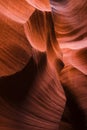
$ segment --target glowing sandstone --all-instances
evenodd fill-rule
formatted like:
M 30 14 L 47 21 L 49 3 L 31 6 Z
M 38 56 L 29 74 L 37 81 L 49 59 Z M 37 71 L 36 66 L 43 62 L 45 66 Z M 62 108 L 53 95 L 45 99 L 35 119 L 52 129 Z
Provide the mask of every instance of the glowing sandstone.
M 81 1 L 83 0 L 63 0 L 59 1 L 55 0 L 21 0 L 16 1 L 12 0 L 0 0 L 0 57 L 0 130 L 81 130 L 86 130 L 87 128 L 87 71 L 87 35 L 87 0 Z

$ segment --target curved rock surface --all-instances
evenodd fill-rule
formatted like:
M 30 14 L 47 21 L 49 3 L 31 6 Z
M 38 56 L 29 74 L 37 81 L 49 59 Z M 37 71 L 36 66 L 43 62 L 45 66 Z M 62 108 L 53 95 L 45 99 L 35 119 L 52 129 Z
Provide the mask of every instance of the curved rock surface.
M 21 0 L 16 1 L 12 0 L 0 0 L 0 57 L 0 130 L 81 130 L 87 130 L 87 73 L 87 0 L 49 0 Z

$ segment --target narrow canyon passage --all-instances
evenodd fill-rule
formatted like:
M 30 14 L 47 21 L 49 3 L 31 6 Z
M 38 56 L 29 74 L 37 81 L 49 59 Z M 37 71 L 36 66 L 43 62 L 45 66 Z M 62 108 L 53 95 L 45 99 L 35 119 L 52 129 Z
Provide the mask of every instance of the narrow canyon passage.
M 87 66 L 87 0 L 37 0 L 0 0 L 0 64 L 0 130 L 87 130 Z

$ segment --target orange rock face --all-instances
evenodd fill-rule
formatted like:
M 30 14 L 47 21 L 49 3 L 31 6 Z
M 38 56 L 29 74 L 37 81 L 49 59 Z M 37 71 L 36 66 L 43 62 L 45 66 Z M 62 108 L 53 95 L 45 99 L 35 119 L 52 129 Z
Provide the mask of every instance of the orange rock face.
M 87 73 L 87 0 L 51 0 L 20 0 L 16 1 L 10 0 L 0 0 L 0 64 L 0 130 L 87 130 Z

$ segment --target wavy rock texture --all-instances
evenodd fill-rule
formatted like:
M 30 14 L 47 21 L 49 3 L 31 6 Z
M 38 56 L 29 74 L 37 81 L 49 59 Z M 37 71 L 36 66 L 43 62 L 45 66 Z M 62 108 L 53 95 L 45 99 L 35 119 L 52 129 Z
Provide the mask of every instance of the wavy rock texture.
M 87 130 L 87 73 L 87 35 L 87 0 L 51 0 L 21 0 L 16 1 L 12 0 L 0 0 L 0 31 L 1 29 L 0 38 L 0 130 L 81 130 Z

